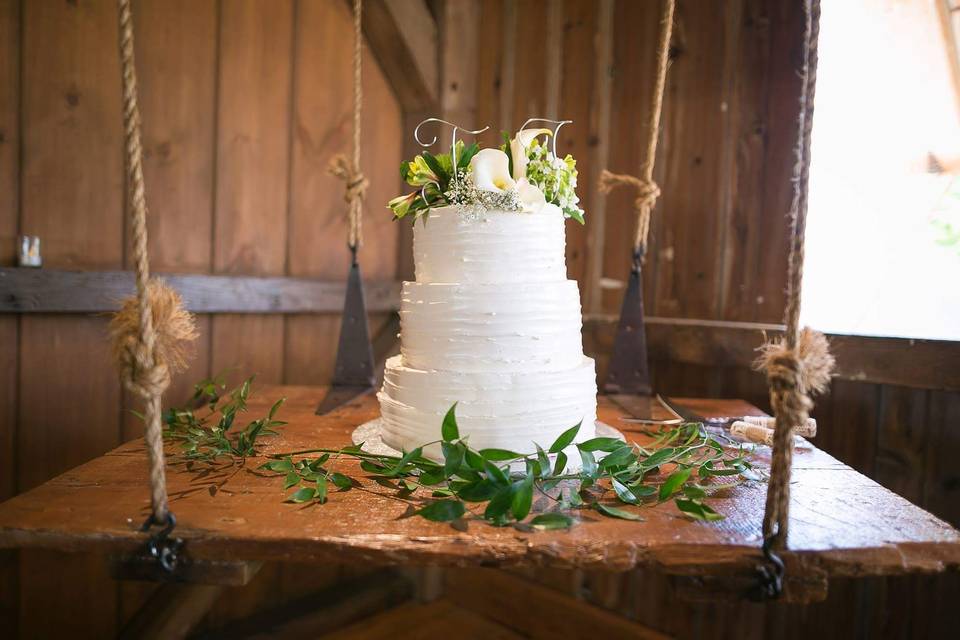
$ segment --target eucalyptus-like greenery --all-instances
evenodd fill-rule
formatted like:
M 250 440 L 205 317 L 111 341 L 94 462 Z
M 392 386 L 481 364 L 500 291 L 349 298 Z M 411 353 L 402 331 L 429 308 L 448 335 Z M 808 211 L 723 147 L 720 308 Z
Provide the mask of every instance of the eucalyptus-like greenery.
M 274 403 L 266 416 L 252 421 L 242 428 L 235 428 L 238 416 L 247 411 L 247 403 L 254 377 L 247 378 L 237 387 L 227 392 L 222 373 L 214 378 L 202 380 L 196 384 L 188 407 L 170 409 L 163 415 L 164 438 L 179 444 L 181 449 L 180 453 L 189 461 L 214 462 L 220 458 L 245 458 L 257 455 L 259 437 L 277 435 L 276 428 L 287 424 L 273 418 L 286 399 L 282 398 Z
M 574 444 L 581 425 L 566 430 L 546 449 L 536 444 L 536 453 L 527 455 L 501 449 L 472 449 L 459 432 L 454 405 L 447 413 L 441 426 L 441 439 L 396 456 L 367 453 L 358 445 L 337 449 L 315 449 L 277 454 L 260 468 L 283 475 L 286 489 L 295 489 L 286 499 L 294 503 L 326 503 L 330 484 L 343 492 L 362 485 L 361 479 L 330 470 L 330 464 L 341 458 L 358 459 L 366 478 L 395 491 L 402 498 L 424 497 L 426 503 L 409 513 L 437 522 L 455 522 L 467 516 L 498 526 L 513 524 L 541 529 L 564 529 L 574 525 L 573 510 L 588 509 L 609 517 L 643 521 L 640 512 L 617 505 L 650 506 L 672 500 L 680 511 L 695 520 L 714 521 L 724 518 L 705 502 L 710 494 L 731 487 L 743 479 L 757 479 L 745 452 L 739 445 L 727 446 L 697 423 L 685 424 L 652 435 L 653 441 L 645 447 L 610 437 L 598 437 Z M 579 471 L 569 472 L 566 450 L 572 445 L 580 457 Z M 443 462 L 424 456 L 425 447 L 439 444 Z M 537 495 L 546 506 L 530 518 Z M 712 478 L 724 478 L 734 481 L 717 483 Z
M 575 443 L 581 425 L 566 430 L 547 449 L 535 444 L 536 454 L 523 454 L 502 449 L 474 449 L 460 433 L 454 404 L 441 423 L 440 439 L 399 455 L 373 454 L 356 444 L 337 449 L 321 448 L 271 454 L 257 470 L 282 478 L 287 502 L 306 505 L 327 503 L 331 491 L 349 491 L 371 481 L 413 504 L 407 515 L 456 524 L 469 517 L 496 526 L 512 525 L 528 529 L 567 529 L 575 523 L 574 512 L 588 509 L 608 517 L 642 521 L 642 508 L 672 501 L 681 512 L 695 520 L 716 521 L 725 517 L 706 504 L 710 495 L 756 477 L 746 451 L 739 444 L 707 431 L 697 422 L 646 433 L 652 440 L 645 446 L 611 437 L 598 437 Z M 267 415 L 236 429 L 237 416 L 246 411 L 252 377 L 228 392 L 220 377 L 197 383 L 190 408 L 171 409 L 164 415 L 166 439 L 179 443 L 186 460 L 212 463 L 224 457 L 243 466 L 247 458 L 260 456 L 261 438 L 278 434 L 275 429 L 287 423 L 274 419 L 284 400 L 275 401 Z M 358 461 L 360 473 L 348 474 L 332 468 L 342 460 Z M 425 457 L 425 448 L 439 445 L 442 461 Z M 571 465 L 567 453 L 572 447 L 581 460 Z

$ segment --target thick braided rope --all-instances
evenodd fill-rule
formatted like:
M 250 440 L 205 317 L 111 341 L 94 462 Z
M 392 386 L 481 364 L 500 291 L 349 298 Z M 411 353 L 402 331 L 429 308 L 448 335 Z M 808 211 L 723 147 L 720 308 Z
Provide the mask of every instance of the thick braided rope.
M 641 177 L 612 173 L 604 169 L 600 177 L 600 191 L 604 194 L 621 185 L 629 185 L 635 187 L 638 193 L 634 206 L 638 217 L 634 246 L 635 257 L 645 255 L 650 225 L 650 217 L 660 193 L 660 189 L 653 179 L 654 170 L 667 71 L 669 63 L 669 49 L 672 34 L 675 0 L 666 0 L 664 15 L 660 27 L 656 61 L 656 77 L 648 123 L 648 136 L 646 154 Z
M 344 198 L 348 205 L 348 245 L 354 251 L 362 244 L 362 205 L 369 183 L 360 169 L 362 105 L 363 96 L 362 86 L 362 0 L 353 0 L 354 34 L 353 63 L 353 135 L 352 162 L 343 155 L 336 155 L 330 163 L 329 173 L 345 181 L 345 193 Z
M 789 262 L 787 299 L 785 311 L 786 332 L 782 346 L 772 350 L 766 362 L 771 401 L 776 417 L 771 469 L 763 525 L 764 538 L 771 541 L 773 548 L 782 549 L 787 544 L 794 426 L 805 423 L 814 404 L 808 394 L 811 390 L 805 380 L 807 369 L 819 366 L 811 358 L 828 359 L 831 366 L 832 360 L 826 352 L 804 358 L 804 353 L 811 353 L 810 344 L 821 341 L 825 350 L 825 339 L 806 329 L 802 335 L 799 329 L 800 304 L 803 269 L 812 122 L 816 76 L 820 5 L 819 0 L 805 0 L 806 9 L 803 78 L 799 124 L 800 134 L 796 149 L 796 162 L 794 168 L 794 194 L 791 206 L 791 244 Z
M 118 0 L 123 96 L 123 113 L 125 133 L 125 156 L 128 195 L 132 212 L 132 225 L 139 327 L 135 343 L 129 345 L 126 351 L 127 355 L 121 365 L 121 377 L 127 387 L 145 400 L 145 436 L 149 460 L 152 510 L 154 522 L 165 523 L 168 515 L 168 499 L 166 487 L 161 421 L 161 395 L 170 384 L 170 373 L 166 364 L 156 359 L 157 338 L 148 291 L 150 276 L 147 248 L 146 207 L 144 180 L 142 166 L 141 127 L 138 101 L 134 49 L 134 36 L 130 0 Z

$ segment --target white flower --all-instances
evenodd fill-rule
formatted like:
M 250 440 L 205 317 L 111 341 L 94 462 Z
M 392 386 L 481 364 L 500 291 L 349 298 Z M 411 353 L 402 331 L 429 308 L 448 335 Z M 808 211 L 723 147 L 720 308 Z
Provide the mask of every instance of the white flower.
M 503 192 L 515 188 L 516 184 L 509 171 L 509 158 L 504 152 L 498 149 L 488 148 L 480 151 L 471 159 L 470 166 L 473 176 L 473 182 L 477 189 L 496 192 Z
M 545 197 L 541 189 L 527 180 L 526 176 L 516 180 L 516 184 L 520 199 L 523 205 L 524 211 L 531 213 L 539 212 L 546 203 Z
M 526 176 L 528 157 L 527 151 L 534 138 L 542 134 L 551 135 L 551 129 L 526 129 L 520 130 L 510 142 L 510 149 L 513 166 L 513 179 L 518 180 Z

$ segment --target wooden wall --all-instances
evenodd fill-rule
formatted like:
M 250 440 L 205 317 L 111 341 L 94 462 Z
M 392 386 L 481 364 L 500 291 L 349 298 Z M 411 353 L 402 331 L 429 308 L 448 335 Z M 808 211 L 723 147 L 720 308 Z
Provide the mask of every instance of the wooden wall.
M 348 3 L 323 0 L 137 0 L 134 9 L 144 134 L 151 262 L 156 271 L 344 278 L 349 267 L 341 183 L 325 172 L 332 154 L 348 150 L 351 128 L 351 20 Z M 0 0 L 0 262 L 12 266 L 17 233 L 40 235 L 46 268 L 117 269 L 130 266 L 129 233 L 125 221 L 116 3 L 110 0 L 65 2 Z M 0 499 L 32 487 L 139 434 L 141 428 L 106 356 L 105 316 L 4 315 L 0 325 Z M 20 626 L 24 637 L 46 637 L 69 628 L 92 637 L 110 637 L 142 598 L 146 589 L 128 585 L 121 589 L 107 576 L 102 558 L 33 552 L 0 556 L 0 620 Z M 178 377 L 169 398 L 182 398 L 196 378 L 234 366 L 236 376 L 256 373 L 259 381 L 319 385 L 330 378 L 339 324 L 338 316 L 219 315 L 199 318 L 201 336 L 191 370 Z M 365 277 L 395 279 L 398 245 L 396 227 L 379 206 L 397 191 L 402 132 L 401 111 L 378 66 L 368 52 L 363 83 L 369 107 L 364 118 L 365 169 L 372 182 L 363 263 Z M 330 571 L 288 572 L 287 587 L 275 588 L 281 567 L 267 567 L 259 593 L 270 602 L 291 585 L 330 578 Z M 245 614 L 253 593 L 230 604 Z
M 153 265 L 164 271 L 343 278 L 348 266 L 340 185 L 324 172 L 329 156 L 348 147 L 350 13 L 342 0 L 138 0 L 134 4 L 144 119 Z M 799 82 L 801 4 L 773 0 L 679 1 L 656 176 L 664 192 L 655 214 L 645 274 L 646 309 L 651 316 L 777 324 L 782 314 L 790 182 Z M 512 130 L 530 116 L 571 118 L 559 146 L 578 157 L 587 227 L 568 222 L 568 266 L 583 291 L 585 313 L 602 328 L 584 336 L 604 375 L 611 315 L 617 312 L 627 272 L 634 221 L 629 193 L 600 198 L 595 183 L 600 170 L 639 173 L 660 2 L 638 0 L 437 0 L 429 4 L 441 30 L 441 113 L 467 126 Z M 47 267 L 113 270 L 130 265 L 124 211 L 115 8 L 111 0 L 48 1 L 0 0 L 0 263 L 11 265 L 16 234 L 40 234 Z M 140 431 L 105 356 L 104 317 L 0 314 L 0 498 L 22 491 L 135 435 Z M 529 577 L 683 637 L 863 634 L 929 632 L 943 624 L 960 587 L 956 578 L 924 578 L 836 584 L 827 603 L 810 607 L 686 605 L 673 602 L 660 577 L 640 573 L 616 576 L 544 571 Z M 814 412 L 822 424 L 818 445 L 955 524 L 960 524 L 960 394 L 953 391 L 838 379 Z M 73 628 L 98 637 L 112 635 L 149 592 L 149 588 L 110 582 L 99 557 L 0 552 L 0 622 L 27 637 Z M 193 369 L 178 379 L 179 394 L 197 377 L 232 366 L 265 382 L 317 384 L 329 379 L 339 324 L 335 316 L 267 315 L 201 316 L 202 337 Z M 379 208 L 398 188 L 396 168 L 416 114 L 404 113 L 370 55 L 366 59 L 365 170 L 373 181 L 362 261 L 367 279 L 393 279 L 409 270 L 409 236 Z M 673 395 L 739 396 L 766 406 L 765 382 L 741 362 L 717 364 L 657 358 L 652 367 L 656 390 Z M 211 628 L 360 570 L 272 564 L 247 588 L 230 590 L 206 621 Z

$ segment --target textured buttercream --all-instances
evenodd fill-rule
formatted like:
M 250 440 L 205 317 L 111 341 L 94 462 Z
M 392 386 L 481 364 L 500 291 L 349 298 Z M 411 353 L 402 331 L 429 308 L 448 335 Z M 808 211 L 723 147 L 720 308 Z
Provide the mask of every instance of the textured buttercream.
M 394 448 L 407 450 L 439 439 L 443 416 L 454 403 L 458 403 L 456 413 L 461 435 L 467 435 L 472 448 L 502 448 L 524 453 L 535 453 L 534 442 L 546 448 L 564 431 L 583 421 L 576 442 L 592 438 L 595 432 L 596 408 L 596 391 L 594 360 L 582 356 L 578 366 L 569 370 L 534 374 L 503 372 L 467 373 L 415 369 L 404 365 L 399 355 L 387 361 L 383 388 L 379 396 L 385 428 L 383 435 L 384 442 Z
M 535 213 L 491 211 L 475 215 L 461 215 L 454 206 L 432 209 L 422 225 L 418 224 L 414 234 L 414 252 L 416 281 L 422 283 L 505 283 L 559 281 L 566 279 L 565 250 L 565 219 L 560 209 L 554 205 L 546 205 Z
M 402 352 L 404 364 L 414 368 L 469 372 L 509 371 L 514 373 L 561 371 L 579 366 L 582 360 L 581 314 L 579 292 L 575 281 L 564 280 L 560 282 L 475 284 L 404 283 L 401 304 Z

